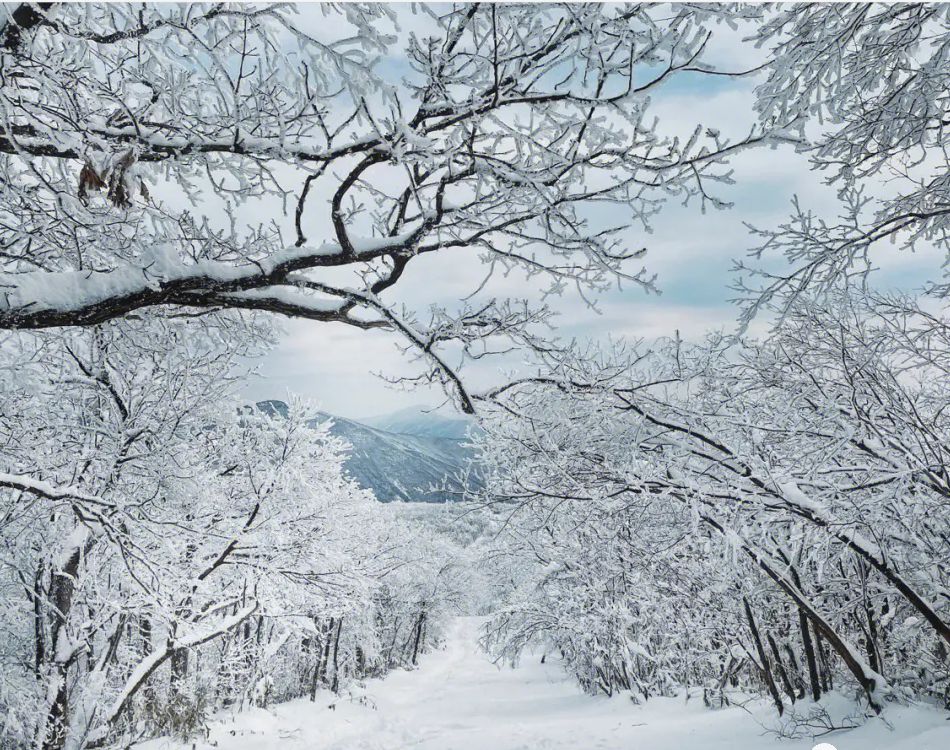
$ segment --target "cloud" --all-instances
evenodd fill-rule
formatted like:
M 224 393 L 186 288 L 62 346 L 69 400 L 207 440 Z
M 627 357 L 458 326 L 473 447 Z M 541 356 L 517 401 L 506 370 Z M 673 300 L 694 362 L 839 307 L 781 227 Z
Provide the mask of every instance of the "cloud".
M 713 185 L 717 196 L 735 205 L 731 210 L 701 212 L 698 202 L 685 207 L 672 199 L 653 223 L 652 234 L 633 227 L 624 238 L 628 248 L 648 248 L 644 264 L 658 275 L 662 296 L 648 296 L 636 285 L 612 290 L 601 298 L 598 315 L 573 293 L 547 301 L 559 314 L 561 336 L 604 340 L 608 336 L 650 340 L 679 332 L 686 339 L 699 340 L 708 329 L 732 329 L 737 310 L 730 302 L 733 260 L 744 257 L 756 243 L 743 222 L 773 228 L 788 216 L 792 195 L 800 195 L 804 205 L 832 217 L 839 211 L 835 191 L 810 169 L 807 157 L 790 146 L 752 148 L 731 158 L 735 185 Z M 390 388 L 371 372 L 380 370 L 392 376 L 412 373 L 412 367 L 397 348 L 398 339 L 392 334 L 362 331 L 341 325 L 289 321 L 286 335 L 263 364 L 260 376 L 247 391 L 256 398 L 280 397 L 287 389 L 318 401 L 326 410 L 350 417 L 377 414 L 420 403 L 437 404 L 443 399 L 437 388 L 407 393 Z M 761 78 L 712 78 L 694 75 L 675 78 L 651 94 L 651 113 L 659 116 L 662 132 L 683 137 L 690 135 L 698 122 L 735 141 L 748 135 L 756 119 L 753 109 L 754 87 Z M 386 293 L 386 299 L 423 313 L 430 304 L 456 305 L 480 284 L 486 272 L 475 250 L 451 250 L 413 259 L 400 283 Z M 927 278 L 935 278 L 942 258 L 926 247 L 913 256 L 884 247 L 874 260 L 883 268 L 881 284 L 908 288 Z M 723 34 L 724 27 L 716 26 L 712 51 L 719 69 L 747 69 L 760 62 L 762 53 L 738 42 L 744 31 Z M 481 298 L 510 296 L 539 299 L 538 281 L 516 271 L 507 276 L 498 273 L 481 294 Z M 312 242 L 328 239 L 329 188 L 322 185 L 311 197 L 305 228 Z M 498 362 L 484 361 L 466 369 L 468 379 L 478 387 L 498 380 L 501 369 L 518 367 L 518 357 L 508 357 Z M 402 175 L 381 169 L 373 175 L 376 188 L 393 191 L 402 184 Z M 612 209 L 597 205 L 588 211 L 592 221 L 617 221 Z M 426 18 L 404 19 L 404 9 L 398 19 L 403 30 L 426 27 Z M 765 322 L 755 323 L 752 333 L 767 334 Z

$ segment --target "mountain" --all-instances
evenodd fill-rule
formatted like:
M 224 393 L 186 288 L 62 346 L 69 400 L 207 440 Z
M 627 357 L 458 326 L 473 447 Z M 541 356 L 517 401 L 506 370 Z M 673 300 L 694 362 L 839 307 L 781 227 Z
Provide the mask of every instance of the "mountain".
M 457 476 L 464 474 L 474 455 L 464 438 L 465 430 L 457 422 L 466 423 L 461 419 L 451 419 L 408 410 L 372 421 L 391 425 L 396 429 L 387 429 L 321 412 L 313 422 L 332 421 L 331 432 L 347 441 L 351 446 L 345 465 L 348 473 L 358 484 L 373 491 L 379 501 L 451 502 L 459 499 L 462 485 Z M 282 401 L 270 400 L 257 403 L 257 408 L 266 413 L 286 416 L 289 407 Z
M 360 420 L 365 424 L 374 428 L 394 433 L 413 435 L 422 437 L 447 438 L 462 440 L 467 438 L 474 425 L 471 420 L 457 416 L 450 417 L 440 413 L 425 410 L 420 407 L 410 407 L 389 414 Z

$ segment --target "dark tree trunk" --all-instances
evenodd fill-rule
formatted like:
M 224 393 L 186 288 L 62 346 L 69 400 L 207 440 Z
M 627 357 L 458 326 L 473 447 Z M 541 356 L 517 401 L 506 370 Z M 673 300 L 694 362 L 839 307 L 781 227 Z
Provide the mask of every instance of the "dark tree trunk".
M 771 650 L 776 668 L 784 689 L 793 705 L 796 701 L 796 693 L 782 659 L 777 645 L 771 633 L 767 633 L 766 637 Z
M 823 693 L 826 693 L 833 689 L 833 684 L 831 676 L 827 653 L 824 647 L 824 643 L 819 629 L 815 626 L 814 631 L 817 655 L 818 656 L 820 681 Z
M 50 583 L 50 597 L 53 608 L 53 622 L 50 631 L 50 644 L 53 651 L 53 666 L 51 678 L 55 683 L 56 687 L 55 695 L 44 724 L 41 746 L 42 750 L 62 750 L 65 743 L 69 718 L 69 710 L 67 676 L 71 660 L 58 654 L 58 643 L 63 634 L 71 608 L 76 579 L 82 557 L 82 549 L 76 548 L 60 570 L 53 570 Z
M 355 648 L 356 668 L 358 673 L 361 677 L 366 674 L 366 665 L 365 652 L 361 646 L 357 645 Z
M 811 690 L 813 700 L 818 701 L 822 694 L 817 658 L 811 635 L 811 629 L 807 617 L 804 612 L 799 611 L 799 621 L 803 646 Z
M 805 681 L 802 675 L 802 669 L 798 657 L 789 642 L 785 641 L 783 645 L 788 662 L 795 680 L 794 684 L 797 692 L 797 699 L 800 700 L 804 699 L 807 693 Z
M 416 666 L 421 645 L 423 628 L 425 623 L 426 614 L 423 610 L 419 616 L 416 625 L 415 639 L 413 649 L 411 663 Z
M 856 563 L 862 585 L 863 613 L 866 619 L 866 651 L 871 668 L 880 673 L 882 669 L 878 640 L 876 620 L 867 587 L 867 577 L 870 569 L 863 561 L 859 560 Z
M 334 672 L 333 677 L 333 681 L 331 689 L 334 693 L 338 692 L 339 686 L 339 643 L 341 634 L 343 618 L 341 616 L 337 622 L 337 627 L 333 647 L 333 666 Z
M 46 658 L 45 635 L 46 625 L 41 593 L 43 589 L 45 565 L 42 559 L 38 566 L 34 577 L 33 590 L 30 595 L 32 600 L 34 623 L 34 638 L 35 644 L 34 665 L 36 674 L 40 675 Z
M 137 620 L 138 635 L 139 647 L 138 651 L 140 659 L 144 659 L 152 650 L 152 628 L 150 619 L 146 616 L 139 616 Z M 144 699 L 148 712 L 152 713 L 155 706 L 155 695 L 151 683 L 147 683 L 142 689 Z
M 327 671 L 329 663 L 332 644 L 332 636 L 335 625 L 335 619 L 331 617 L 325 633 L 324 646 L 321 665 L 320 677 L 320 681 L 326 683 Z
M 768 657 L 765 650 L 758 631 L 748 599 L 743 596 L 743 602 L 745 611 L 750 629 L 760 662 L 760 671 L 770 694 L 780 716 L 784 713 L 784 706 L 779 693 L 772 674 Z

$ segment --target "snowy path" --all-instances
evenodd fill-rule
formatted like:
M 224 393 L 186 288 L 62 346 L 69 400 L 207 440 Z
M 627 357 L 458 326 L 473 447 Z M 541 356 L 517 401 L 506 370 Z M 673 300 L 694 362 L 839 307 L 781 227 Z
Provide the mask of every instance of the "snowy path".
M 209 744 L 197 743 L 196 750 L 214 746 L 219 750 L 615 750 L 750 750 L 755 749 L 810 750 L 815 741 L 783 741 L 765 733 L 748 712 L 738 708 L 710 712 L 698 701 L 659 699 L 634 707 L 627 698 L 603 699 L 582 695 L 560 672 L 556 664 L 543 665 L 533 658 L 517 669 L 498 669 L 476 650 L 478 620 L 460 617 L 454 624 L 444 650 L 427 655 L 418 670 L 397 672 L 382 680 L 371 681 L 364 690 L 368 705 L 324 693 L 315 704 L 304 700 L 241 714 L 214 724 Z M 887 715 L 895 730 L 891 731 L 878 719 L 859 729 L 825 738 L 841 750 L 947 750 L 950 746 L 950 723 L 944 713 L 918 708 L 894 708 Z M 141 748 L 151 750 L 183 747 L 166 741 L 152 741 Z

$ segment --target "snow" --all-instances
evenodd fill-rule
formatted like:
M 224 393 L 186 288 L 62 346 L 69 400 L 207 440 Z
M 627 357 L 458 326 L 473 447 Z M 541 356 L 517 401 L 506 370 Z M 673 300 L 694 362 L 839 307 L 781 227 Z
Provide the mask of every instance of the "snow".
M 891 706 L 885 720 L 873 719 L 858 729 L 813 739 L 784 740 L 766 732 L 760 722 L 773 722 L 767 702 L 758 701 L 744 708 L 706 709 L 700 699 L 660 698 L 635 706 L 624 695 L 609 699 L 584 695 L 562 673 L 555 659 L 549 657 L 543 666 L 535 655 L 517 668 L 496 667 L 476 648 L 479 618 L 457 618 L 448 634 L 446 647 L 423 658 L 418 670 L 397 672 L 341 698 L 323 691 L 315 704 L 305 699 L 221 717 L 213 724 L 208 739 L 185 743 L 160 738 L 137 746 L 137 750 L 290 750 L 564 750 L 640 748 L 647 750 L 769 750 L 809 750 L 820 742 L 832 743 L 838 750 L 940 750 L 950 747 L 950 723 L 943 712 L 920 706 Z
M 240 610 L 235 614 L 223 619 L 212 627 L 206 627 L 186 636 L 179 638 L 145 657 L 126 679 L 126 687 L 116 699 L 108 715 L 111 718 L 118 715 L 128 700 L 133 690 L 161 663 L 166 659 L 174 648 L 186 648 L 204 643 L 216 636 L 227 632 L 242 622 L 257 609 L 256 605 L 251 605 Z
M 22 474 L 0 473 L 0 486 L 31 492 L 52 499 L 59 499 L 70 498 L 100 505 L 109 504 L 95 496 L 89 494 L 78 488 L 71 486 L 60 486 Z
M 284 304 L 308 309 L 313 312 L 335 313 L 342 308 L 343 303 L 339 298 L 317 297 L 294 289 L 274 286 L 269 286 L 261 289 L 252 289 L 230 293 L 231 296 L 237 299 L 258 300 L 272 300 Z
M 318 265 L 321 259 L 340 255 L 342 251 L 340 244 L 327 242 L 317 246 L 288 247 L 265 258 L 238 265 L 223 261 L 205 260 L 194 263 L 183 263 L 175 254 L 160 246 L 150 247 L 140 262 L 123 264 L 109 271 L 90 270 L 74 271 L 35 271 L 16 273 L 0 273 L 0 311 L 44 311 L 71 312 L 143 292 L 148 289 L 159 290 L 173 284 L 192 284 L 199 288 L 203 285 L 251 283 L 256 280 L 263 280 L 278 269 L 295 265 Z M 413 229 L 394 236 L 350 239 L 358 257 L 372 258 L 390 249 L 399 249 L 413 236 Z M 326 310 L 326 303 L 318 304 L 317 310 Z M 298 304 L 299 300 L 292 298 L 291 303 Z
M 797 483 L 793 481 L 787 481 L 785 482 L 778 482 L 777 486 L 780 492 L 786 500 L 793 503 L 801 508 L 810 510 L 818 514 L 824 514 L 826 508 L 819 502 L 815 501 L 810 498 L 802 491 Z

